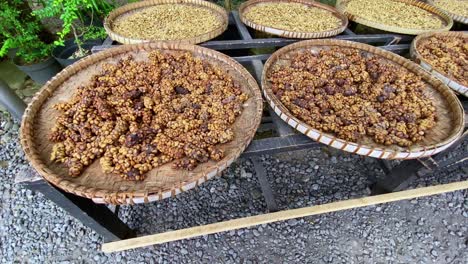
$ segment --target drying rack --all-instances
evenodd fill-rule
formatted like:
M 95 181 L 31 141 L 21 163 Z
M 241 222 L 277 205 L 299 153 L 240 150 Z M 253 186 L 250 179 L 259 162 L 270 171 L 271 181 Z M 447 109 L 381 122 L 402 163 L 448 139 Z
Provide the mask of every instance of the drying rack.
M 282 220 L 387 202 L 424 196 L 468 188 L 468 181 L 402 191 L 415 179 L 433 171 L 452 166 L 459 166 L 468 160 L 468 152 L 446 159 L 442 159 L 444 155 L 462 143 L 468 134 L 466 130 L 460 139 L 445 151 L 431 157 L 404 161 L 393 167 L 386 160 L 378 160 L 386 175 L 382 180 L 375 182 L 371 187 L 371 196 L 362 198 L 291 210 L 279 211 L 264 168 L 259 158 L 261 154 L 270 154 L 324 146 L 293 130 L 266 105 L 259 131 L 270 131 L 269 136 L 255 138 L 241 156 L 251 159 L 267 206 L 268 213 L 262 215 L 243 218 L 201 226 L 135 238 L 135 232 L 118 218 L 119 205 L 114 207 L 96 203 L 92 200 L 61 191 L 48 183 L 29 167 L 17 175 L 16 181 L 32 191 L 39 191 L 78 220 L 102 236 L 107 243 L 103 246 L 103 251 L 110 252 L 203 235 Z M 274 38 L 254 38 L 255 33 L 242 23 L 237 12 L 233 10 L 229 16 L 229 26 L 225 33 L 213 40 L 199 45 L 226 53 L 245 66 L 260 83 L 264 62 L 272 54 L 249 55 L 249 49 L 276 48 L 300 41 L 296 39 Z M 334 38 L 370 44 L 401 55 L 408 55 L 413 36 L 394 34 L 356 34 L 351 28 L 356 25 L 352 23 L 350 27 Z M 108 38 L 99 46 L 92 47 L 93 53 L 118 45 Z M 461 98 L 465 112 L 468 108 L 468 100 Z

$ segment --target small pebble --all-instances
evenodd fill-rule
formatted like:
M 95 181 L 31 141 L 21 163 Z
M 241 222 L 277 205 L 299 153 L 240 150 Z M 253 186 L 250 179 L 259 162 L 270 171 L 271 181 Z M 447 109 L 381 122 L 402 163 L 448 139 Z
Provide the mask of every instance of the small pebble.
M 32 192 L 13 182 L 22 166 L 28 166 L 19 143 L 17 133 L 11 132 L 11 141 L 6 144 L 0 142 L 0 160 L 9 161 L 9 167 L 0 167 L 0 234 L 9 234 L 2 237 L 0 263 L 14 263 L 23 260 L 34 263 L 189 263 L 312 263 L 449 263 L 467 248 L 466 227 L 463 223 L 467 216 L 466 193 L 462 191 L 410 200 L 410 204 L 402 201 L 282 221 L 225 232 L 114 253 L 102 253 L 101 248 L 103 238 L 48 200 L 38 192 Z M 119 218 L 136 230 L 140 236 L 266 213 L 266 205 L 259 186 L 256 177 L 240 176 L 243 168 L 247 174 L 253 170 L 253 164 L 241 158 L 223 172 L 220 176 L 176 197 L 143 205 L 120 206 Z M 346 162 L 341 156 L 337 156 L 337 163 L 333 164 L 326 152 L 316 148 L 305 151 L 292 152 L 285 156 L 262 156 L 271 187 L 280 210 L 324 204 L 348 197 L 366 197 L 369 193 L 369 174 L 384 177 L 383 171 L 374 172 L 377 162 L 370 163 L 352 154 Z M 463 170 L 452 169 L 447 172 L 442 170 L 418 179 L 409 187 L 435 185 L 441 182 L 457 181 L 463 174 Z M 258 199 L 252 199 L 254 189 L 260 193 Z M 299 180 L 305 175 L 311 178 L 305 182 Z

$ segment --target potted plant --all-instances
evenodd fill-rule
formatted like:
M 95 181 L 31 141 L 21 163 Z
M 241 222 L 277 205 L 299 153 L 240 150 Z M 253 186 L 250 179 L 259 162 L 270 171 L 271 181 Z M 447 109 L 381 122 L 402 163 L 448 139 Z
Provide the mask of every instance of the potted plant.
M 10 0 L 6 1 L 0 1 L 0 32 L 4 40 L 1 46 L 0 53 L 0 57 L 7 56 L 10 50 L 16 50 L 14 59 L 13 60 L 17 67 L 31 77 L 35 82 L 43 84 L 61 70 L 60 65 L 56 62 L 54 58 L 50 56 L 53 45 L 45 42 L 41 34 L 42 29 L 38 20 L 34 17 L 30 15 L 30 10 L 25 6 L 24 1 L 18 0 Z
M 88 26 L 86 29 L 86 33 L 77 35 L 76 37 L 69 39 L 60 41 L 54 49 L 52 54 L 57 61 L 64 67 L 72 64 L 82 58 L 86 56 L 91 54 L 91 50 L 93 46 L 100 45 L 102 41 L 107 35 L 104 29 L 94 26 Z
M 101 44 L 106 35 L 104 28 L 100 27 L 98 21 L 109 12 L 114 6 L 103 0 L 76 0 L 72 1 L 60 0 L 44 0 L 42 9 L 35 10 L 33 13 L 41 19 L 51 17 L 59 17 L 62 21 L 62 29 L 57 33 L 58 38 L 54 43 L 56 46 L 52 54 L 61 65 L 65 67 L 86 56 L 91 54 L 91 47 Z M 66 39 L 70 34 L 73 38 Z

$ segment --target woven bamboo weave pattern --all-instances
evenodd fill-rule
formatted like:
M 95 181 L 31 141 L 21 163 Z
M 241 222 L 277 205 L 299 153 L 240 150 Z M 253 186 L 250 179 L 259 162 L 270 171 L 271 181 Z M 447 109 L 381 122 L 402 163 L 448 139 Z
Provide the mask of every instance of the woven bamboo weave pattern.
M 463 16 L 458 14 L 453 13 L 446 10 L 444 10 L 454 21 L 465 24 L 468 24 L 468 17 Z M 435 6 L 434 1 L 432 0 L 427 0 L 427 3 L 431 5 Z
M 468 34 L 463 32 L 441 32 L 439 33 L 429 33 L 420 35 L 415 38 L 411 44 L 410 53 L 413 60 L 426 70 L 439 79 L 448 86 L 457 92 L 467 97 L 468 97 L 468 87 L 467 87 L 448 77 L 444 74 L 435 68 L 426 60 L 422 57 L 417 48 L 419 44 L 418 44 L 422 39 L 437 35 L 444 36 L 448 36 L 464 38 L 468 38 Z
M 462 134 L 464 126 L 464 114 L 462 106 L 460 102 L 453 92 L 445 85 L 422 69 L 418 65 L 395 54 L 369 45 L 347 41 L 329 39 L 331 40 L 309 40 L 303 41 L 284 47 L 273 54 L 266 63 L 264 69 L 262 79 L 262 89 L 268 102 L 277 114 L 290 125 L 300 132 L 315 140 L 335 148 L 349 152 L 361 155 L 384 159 L 413 159 L 421 157 L 430 156 L 443 150 L 449 146 Z M 437 125 L 427 132 L 423 140 L 407 148 L 401 147 L 394 145 L 387 146 L 376 143 L 371 139 L 366 136 L 357 142 L 352 142 L 341 139 L 332 134 L 320 131 L 308 125 L 289 111 L 276 96 L 271 89 L 271 85 L 267 79 L 270 69 L 277 65 L 287 65 L 292 51 L 303 49 L 314 50 L 326 49 L 332 46 L 339 47 L 355 48 L 371 54 L 377 55 L 386 59 L 390 63 L 399 65 L 422 77 L 427 84 L 427 89 L 423 92 L 434 102 L 438 118 Z
M 216 15 L 221 22 L 221 25 L 212 31 L 190 38 L 175 40 L 165 40 L 165 42 L 191 44 L 195 44 L 207 41 L 220 35 L 227 29 L 228 23 L 228 14 L 223 8 L 215 4 L 201 0 L 149 0 L 147 1 L 141 1 L 125 5 L 114 10 L 108 15 L 104 21 L 104 28 L 111 39 L 123 44 L 132 44 L 150 42 L 154 40 L 138 39 L 134 39 L 118 34 L 112 30 L 112 25 L 116 18 L 136 12 L 144 8 L 165 4 L 183 4 L 208 8 Z
M 347 6 L 349 2 L 354 0 L 337 0 L 336 5 L 337 9 L 348 17 L 348 19 L 357 23 L 370 27 L 390 32 L 413 35 L 417 35 L 429 32 L 437 32 L 446 31 L 450 30 L 453 25 L 453 19 L 444 12 L 437 8 L 433 6 L 417 0 L 392 0 L 415 6 L 422 9 L 427 11 L 437 17 L 443 21 L 444 26 L 440 28 L 435 30 L 423 29 L 412 29 L 393 26 L 388 25 L 378 22 L 368 20 L 355 14 L 352 14 L 346 11 Z
M 288 38 L 296 38 L 300 39 L 313 38 L 324 38 L 334 36 L 339 34 L 343 32 L 346 28 L 348 24 L 348 18 L 336 10 L 336 9 L 327 5 L 312 1 L 302 0 L 252 0 L 242 4 L 239 8 L 239 14 L 242 22 L 246 25 L 256 30 L 280 36 Z M 328 11 L 331 14 L 341 20 L 341 24 L 336 28 L 331 30 L 319 32 L 298 32 L 275 28 L 257 24 L 245 18 L 245 13 L 251 8 L 256 5 L 265 4 L 269 3 L 298 3 Z M 294 17 L 290 18 L 294 20 Z
M 239 64 L 225 55 L 209 49 L 191 45 L 159 42 L 124 45 L 94 54 L 68 67 L 48 82 L 34 98 L 26 110 L 21 127 L 21 143 L 28 159 L 36 170 L 48 181 L 66 191 L 85 197 L 100 200 L 107 203 L 120 204 L 139 202 L 147 202 L 169 197 L 192 188 L 213 177 L 229 165 L 238 157 L 251 141 L 260 122 L 262 113 L 262 97 L 257 84 L 253 77 Z M 250 96 L 244 107 L 242 114 L 238 116 L 233 126 L 235 136 L 233 141 L 219 146 L 226 153 L 225 158 L 218 162 L 210 161 L 200 165 L 193 171 L 177 170 L 171 169 L 171 163 L 158 167 L 148 172 L 145 180 L 140 182 L 125 181 L 118 176 L 103 173 L 98 160 L 94 161 L 79 177 L 73 178 L 68 176 L 67 169 L 64 165 L 51 162 L 49 158 L 53 143 L 45 140 L 59 113 L 51 107 L 58 102 L 69 99 L 80 84 L 87 82 L 91 76 L 99 71 L 104 63 L 115 63 L 121 58 L 131 54 L 136 61 L 146 60 L 149 52 L 156 49 L 167 53 L 183 51 L 190 51 L 195 57 L 199 57 L 228 72 L 239 83 L 242 90 Z

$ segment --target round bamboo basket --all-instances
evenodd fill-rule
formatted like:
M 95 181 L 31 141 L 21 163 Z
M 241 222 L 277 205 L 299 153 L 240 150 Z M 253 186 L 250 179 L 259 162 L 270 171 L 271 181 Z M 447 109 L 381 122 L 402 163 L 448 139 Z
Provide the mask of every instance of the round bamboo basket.
M 386 24 L 374 21 L 371 21 L 359 16 L 359 14 L 352 14 L 346 11 L 348 3 L 352 2 L 354 0 L 337 0 L 336 4 L 336 8 L 341 12 L 345 14 L 348 18 L 350 20 L 363 25 L 374 28 L 390 32 L 412 35 L 417 35 L 429 32 L 435 32 L 448 31 L 453 25 L 453 21 L 451 17 L 446 14 L 446 13 L 435 7 L 418 0 L 392 0 L 395 1 L 402 2 L 407 4 L 412 5 L 429 12 L 443 21 L 444 26 L 438 29 L 415 29 L 405 28 L 387 25 Z
M 195 44 L 207 41 L 216 37 L 223 33 L 227 29 L 228 23 L 228 15 L 225 9 L 215 4 L 201 0 L 146 0 L 125 5 L 114 10 L 104 19 L 104 28 L 111 39 L 123 44 L 134 44 L 154 41 L 156 40 L 140 39 L 134 39 L 119 34 L 113 31 L 113 23 L 116 18 L 136 12 L 142 9 L 157 5 L 170 4 L 174 5 L 179 4 L 191 5 L 194 6 L 207 8 L 215 14 L 221 22 L 221 25 L 212 31 L 193 37 L 184 39 L 172 40 L 159 40 L 162 41 L 174 43 Z
M 437 8 L 441 9 L 447 13 L 454 21 L 465 24 L 468 24 L 468 17 L 465 17 L 461 15 L 453 13 L 454 12 L 449 12 L 449 11 L 444 9 L 441 7 L 436 6 L 433 0 L 427 0 L 427 3 L 436 7 Z
M 262 99 L 260 90 L 257 83 L 244 67 L 229 57 L 216 51 L 193 45 L 158 42 L 124 45 L 106 50 L 89 56 L 67 67 L 49 81 L 45 85 L 36 95 L 26 109 L 22 122 L 21 131 L 21 143 L 27 158 L 35 169 L 49 182 L 67 192 L 92 199 L 97 202 L 116 204 L 127 204 L 149 202 L 170 197 L 193 188 L 218 174 L 232 163 L 243 151 L 251 141 L 260 123 L 262 114 Z M 53 145 L 47 137 L 59 114 L 52 106 L 58 102 L 69 100 L 73 95 L 78 86 L 89 81 L 92 76 L 102 69 L 103 63 L 115 63 L 121 58 L 131 54 L 136 61 L 148 60 L 148 53 L 153 50 L 160 50 L 167 53 L 184 51 L 188 51 L 201 58 L 228 72 L 240 85 L 242 90 L 249 95 L 249 99 L 244 104 L 244 110 L 233 125 L 234 139 L 230 142 L 219 146 L 225 153 L 225 158 L 218 162 L 210 161 L 199 165 L 193 171 L 175 170 L 171 168 L 172 162 L 156 168 L 146 174 L 146 179 L 140 182 L 124 180 L 117 175 L 104 173 L 97 159 L 87 167 L 79 177 L 69 177 L 67 168 L 63 165 L 50 161 L 50 155 Z
M 334 36 L 339 34 L 343 32 L 346 28 L 348 24 L 348 18 L 336 10 L 336 9 L 328 5 L 317 2 L 305 0 L 251 0 L 243 3 L 239 8 L 239 13 L 241 21 L 246 25 L 256 30 L 283 37 L 288 38 L 296 38 L 300 39 L 313 38 L 324 38 Z M 304 32 L 290 31 L 283 29 L 275 28 L 257 24 L 247 19 L 244 14 L 251 8 L 256 5 L 270 3 L 277 3 L 275 2 L 295 3 L 299 3 L 311 7 L 313 7 L 328 11 L 334 16 L 341 20 L 340 26 L 334 29 L 326 31 L 316 32 Z M 293 17 L 290 19 L 294 19 Z
M 452 144 L 462 133 L 464 126 L 464 114 L 462 106 L 460 102 L 453 92 L 445 85 L 422 69 L 418 65 L 395 54 L 369 45 L 341 40 L 326 39 L 322 40 L 308 40 L 289 45 L 275 52 L 268 60 L 265 65 L 262 78 L 262 89 L 265 97 L 269 104 L 280 117 L 292 127 L 314 140 L 335 148 L 360 155 L 383 159 L 413 159 L 432 155 L 444 150 Z M 393 63 L 404 67 L 423 78 L 428 84 L 425 94 L 434 101 L 438 117 L 438 121 L 435 127 L 426 133 L 426 136 L 423 140 L 408 148 L 400 147 L 396 145 L 385 146 L 374 142 L 371 138 L 365 137 L 357 142 L 351 142 L 338 138 L 333 134 L 320 131 L 310 126 L 301 120 L 300 117 L 295 116 L 287 109 L 271 90 L 271 86 L 267 79 L 270 69 L 276 65 L 287 65 L 291 52 L 303 49 L 311 49 L 315 50 L 326 49 L 332 46 L 354 48 L 359 49 L 366 53 L 378 55 L 388 60 L 389 63 Z
M 422 67 L 449 87 L 468 98 L 468 88 L 460 83 L 450 78 L 445 74 L 434 67 L 426 60 L 422 57 L 417 48 L 419 43 L 422 39 L 436 35 L 449 36 L 464 38 L 468 38 L 468 34 L 463 32 L 441 32 L 437 33 L 429 33 L 420 35 L 416 37 L 413 41 L 411 45 L 410 52 L 412 59 Z

